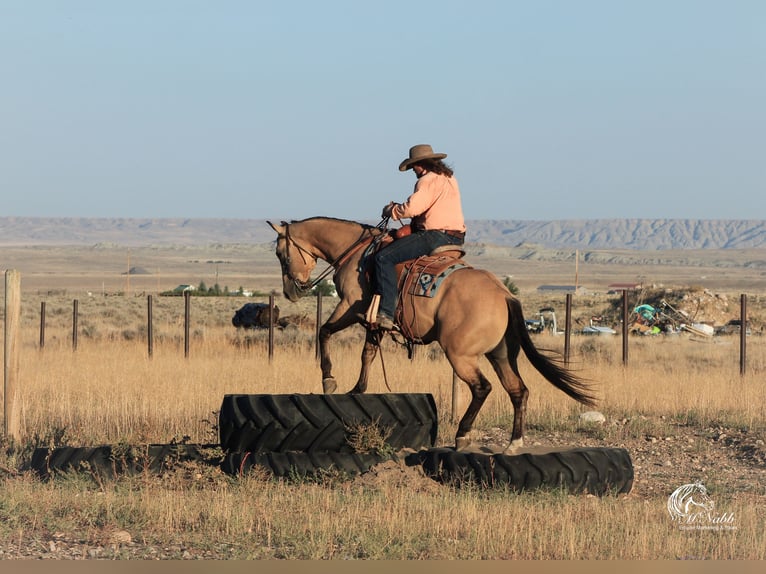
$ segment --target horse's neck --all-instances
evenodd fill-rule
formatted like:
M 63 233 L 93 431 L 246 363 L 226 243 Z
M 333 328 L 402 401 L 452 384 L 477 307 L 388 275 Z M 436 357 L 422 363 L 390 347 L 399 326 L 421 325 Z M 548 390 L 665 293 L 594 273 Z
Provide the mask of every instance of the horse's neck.
M 365 230 L 362 225 L 351 222 L 334 221 L 330 224 L 322 222 L 315 223 L 310 230 L 306 230 L 305 237 L 315 248 L 319 257 L 328 262 L 332 263 L 341 257 L 361 239 L 365 237 Z

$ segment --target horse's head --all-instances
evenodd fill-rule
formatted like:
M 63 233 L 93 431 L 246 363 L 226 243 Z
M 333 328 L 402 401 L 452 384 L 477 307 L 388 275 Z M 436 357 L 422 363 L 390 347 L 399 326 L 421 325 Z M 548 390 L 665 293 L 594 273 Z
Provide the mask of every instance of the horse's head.
M 291 234 L 290 224 L 283 221 L 280 225 L 267 222 L 277 233 L 276 254 L 281 266 L 283 283 L 283 293 L 288 300 L 295 302 L 312 288 L 310 276 L 317 263 L 317 257 L 310 251 L 295 240 Z

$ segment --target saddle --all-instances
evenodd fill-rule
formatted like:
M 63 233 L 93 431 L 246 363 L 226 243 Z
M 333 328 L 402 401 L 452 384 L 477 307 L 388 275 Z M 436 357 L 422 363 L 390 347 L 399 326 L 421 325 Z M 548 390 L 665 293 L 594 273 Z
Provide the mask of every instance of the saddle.
M 398 281 L 398 290 L 399 294 L 394 316 L 394 320 L 405 339 L 412 341 L 418 341 L 413 332 L 413 328 L 417 321 L 415 299 L 419 297 L 433 298 L 438 292 L 439 287 L 447 276 L 458 269 L 471 267 L 462 259 L 466 254 L 459 246 L 446 245 L 435 248 L 430 254 L 406 261 L 396 266 Z M 368 323 L 373 324 L 378 311 L 379 295 L 375 294 L 367 311 L 366 318 Z M 379 248 L 393 240 L 381 242 Z

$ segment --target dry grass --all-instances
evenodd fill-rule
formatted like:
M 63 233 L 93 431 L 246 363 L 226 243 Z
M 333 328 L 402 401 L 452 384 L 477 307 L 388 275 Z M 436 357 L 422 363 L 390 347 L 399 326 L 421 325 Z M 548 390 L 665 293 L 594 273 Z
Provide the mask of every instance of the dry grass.
M 0 463 L 6 470 L 0 495 L 0 539 L 12 540 L 79 540 L 82 547 L 101 547 L 102 557 L 135 557 L 152 545 L 175 548 L 166 557 L 438 559 L 523 558 L 527 559 L 576 558 L 648 559 L 688 557 L 766 559 L 764 491 L 731 497 L 723 487 L 717 491 L 717 502 L 738 518 L 735 532 L 684 532 L 671 525 L 664 507 L 668 491 L 651 496 L 581 497 L 541 492 L 518 495 L 475 488 L 419 489 L 414 483 L 384 482 L 373 487 L 332 475 L 318 480 L 274 480 L 256 473 L 237 480 L 213 468 L 183 465 L 161 476 L 143 475 L 106 481 L 80 475 L 44 482 L 26 473 L 8 472 L 25 455 L 23 450 L 7 448 Z M 71 305 L 49 304 L 46 346 L 38 350 L 38 300 L 25 301 L 21 361 L 21 422 L 24 445 L 64 443 L 77 446 L 121 443 L 216 442 L 216 412 L 225 393 L 320 393 L 320 371 L 314 356 L 313 333 L 291 328 L 278 332 L 274 359 L 269 362 L 266 333 L 236 333 L 229 321 L 240 301 L 194 299 L 190 357 L 183 357 L 182 299 L 158 299 L 155 311 L 156 340 L 153 357 L 147 356 L 143 299 L 96 298 L 80 303 L 82 335 L 76 352 L 71 349 Z M 611 420 L 659 415 L 701 427 L 722 423 L 765 433 L 763 373 L 766 369 L 766 351 L 762 337 L 751 337 L 748 354 L 750 373 L 739 377 L 736 339 L 705 344 L 684 338 L 631 339 L 629 367 L 622 367 L 620 340 L 575 338 L 572 366 L 597 383 L 601 410 Z M 400 348 L 384 345 L 388 382 L 394 392 L 432 392 L 441 415 L 439 443 L 451 444 L 456 426 L 449 416 L 452 397 L 451 370 L 436 347 L 420 348 L 411 362 Z M 529 436 L 577 428 L 578 406 L 540 378 L 523 359 L 520 366 L 530 389 Z M 352 387 L 358 372 L 361 329 L 340 336 L 335 353 L 336 375 L 343 391 Z M 498 385 L 477 419 L 477 429 L 510 428 L 512 406 Z M 374 370 L 369 392 L 386 392 L 379 361 Z M 130 531 L 134 545 L 110 542 L 111 532 Z M 280 301 L 285 313 L 313 313 L 310 301 L 295 309 Z M 561 349 L 561 338 L 540 336 L 540 346 Z M 469 395 L 460 389 L 460 410 L 464 409 Z M 618 432 L 646 432 L 633 426 Z

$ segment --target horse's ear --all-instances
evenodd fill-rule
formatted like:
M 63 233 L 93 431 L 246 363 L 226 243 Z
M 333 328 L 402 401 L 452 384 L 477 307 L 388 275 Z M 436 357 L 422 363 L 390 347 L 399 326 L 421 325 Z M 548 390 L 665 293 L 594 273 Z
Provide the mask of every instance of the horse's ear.
M 282 225 L 276 225 L 269 221 L 266 222 L 271 226 L 271 228 L 275 231 L 276 231 L 278 235 L 280 235 L 284 234 L 286 224 L 282 221 Z

